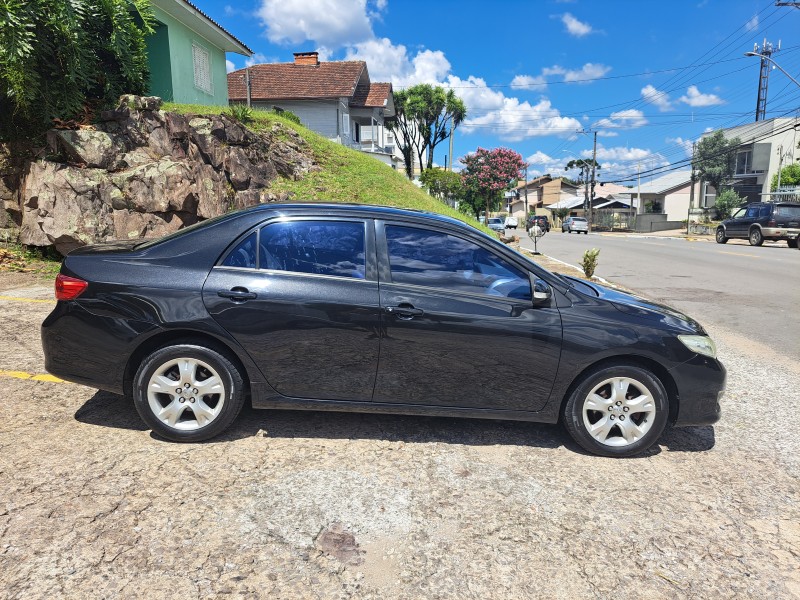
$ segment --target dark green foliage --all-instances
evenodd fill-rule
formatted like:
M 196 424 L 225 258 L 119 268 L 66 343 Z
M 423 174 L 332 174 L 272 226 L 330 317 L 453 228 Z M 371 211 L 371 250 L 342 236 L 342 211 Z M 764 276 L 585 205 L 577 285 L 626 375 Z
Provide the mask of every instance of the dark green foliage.
M 741 143 L 738 137 L 727 141 L 722 131 L 717 131 L 712 135 L 704 138 L 697 144 L 693 165 L 701 179 L 712 185 L 718 194 L 722 191 L 722 187 L 732 178 L 735 169 L 736 149 Z
M 279 116 L 292 122 L 297 124 L 301 124 L 300 117 L 291 111 L 283 109 L 279 107 L 274 107 L 273 112 Z
M 426 169 L 420 176 L 420 182 L 427 191 L 433 196 L 442 199 L 458 199 L 462 196 L 463 190 L 462 178 L 460 174 L 455 172 L 438 169 Z
M 715 202 L 715 208 L 717 208 L 718 218 L 723 220 L 729 218 L 734 211 L 745 203 L 746 198 L 741 197 L 732 189 L 726 189 L 719 193 L 718 192 Z
M 53 119 L 86 121 L 91 112 L 114 105 L 121 94 L 128 93 L 142 95 L 147 93 L 149 77 L 145 37 L 152 32 L 153 18 L 148 0 L 0 0 L 0 138 L 27 137 L 40 133 L 52 125 Z
M 253 109 L 243 104 L 234 104 L 222 113 L 228 116 L 232 119 L 242 124 L 247 124 L 253 121 Z
M 595 247 L 584 252 L 581 262 L 581 266 L 587 278 L 591 279 L 593 277 L 597 264 L 600 250 Z

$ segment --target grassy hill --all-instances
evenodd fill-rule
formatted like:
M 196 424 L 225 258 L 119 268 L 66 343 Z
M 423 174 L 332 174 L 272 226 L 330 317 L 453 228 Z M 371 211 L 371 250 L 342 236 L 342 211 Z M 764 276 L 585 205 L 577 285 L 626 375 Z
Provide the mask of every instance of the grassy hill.
M 306 140 L 322 170 L 306 175 L 302 180 L 296 181 L 281 179 L 274 182 L 269 189 L 279 192 L 284 191 L 293 193 L 296 201 L 310 201 L 371 204 L 435 212 L 459 219 L 484 231 L 490 232 L 472 219 L 431 196 L 408 181 L 404 174 L 393 169 L 373 157 L 331 141 L 308 129 L 274 113 L 261 110 L 253 110 L 253 121 L 246 125 L 256 131 L 269 131 L 275 122 L 295 130 Z M 219 114 L 228 107 L 165 103 L 162 110 L 185 114 Z

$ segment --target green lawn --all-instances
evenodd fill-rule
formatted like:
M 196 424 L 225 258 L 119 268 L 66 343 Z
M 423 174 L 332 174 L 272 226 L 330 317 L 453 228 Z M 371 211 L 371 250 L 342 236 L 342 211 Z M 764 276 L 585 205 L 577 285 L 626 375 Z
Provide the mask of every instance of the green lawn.
M 302 126 L 271 112 L 260 110 L 253 110 L 254 120 L 247 126 L 256 131 L 270 130 L 275 122 L 293 129 L 305 139 L 322 169 L 306 175 L 302 180 L 296 181 L 281 179 L 274 182 L 269 189 L 279 192 L 285 191 L 293 193 L 293 200 L 307 202 L 334 202 L 370 204 L 427 211 L 454 217 L 482 230 L 491 233 L 473 219 L 448 206 L 409 182 L 403 173 L 393 170 L 389 166 L 366 154 L 330 141 Z M 164 103 L 163 110 L 186 114 L 220 114 L 228 107 Z

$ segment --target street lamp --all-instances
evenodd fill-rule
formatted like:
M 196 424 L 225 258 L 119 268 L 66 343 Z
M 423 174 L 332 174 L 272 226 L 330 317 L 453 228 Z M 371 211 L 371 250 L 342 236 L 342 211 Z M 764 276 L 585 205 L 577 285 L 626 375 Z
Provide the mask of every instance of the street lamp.
M 764 60 L 768 60 L 794 83 L 800 88 L 800 83 L 786 71 L 781 67 L 769 56 L 755 52 L 751 51 L 744 54 L 746 56 L 755 56 L 760 58 Z

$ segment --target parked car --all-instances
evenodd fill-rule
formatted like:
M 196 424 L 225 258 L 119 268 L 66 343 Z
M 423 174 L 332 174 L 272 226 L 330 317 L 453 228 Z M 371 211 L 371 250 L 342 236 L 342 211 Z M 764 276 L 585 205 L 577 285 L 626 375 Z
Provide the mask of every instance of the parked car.
M 128 240 L 82 247 L 66 256 L 56 281 L 57 305 L 41 326 L 46 370 L 60 378 L 131 397 L 140 417 L 158 436 L 185 443 L 213 438 L 231 425 L 247 400 L 256 408 L 346 411 L 521 420 L 564 424 L 574 440 L 589 452 L 607 456 L 627 456 L 643 452 L 657 441 L 666 425 L 708 425 L 718 420 L 726 370 L 715 356 L 715 346 L 700 324 L 672 309 L 583 280 L 552 274 L 488 235 L 457 220 L 437 215 L 382 207 L 312 204 L 266 204 L 220 216 L 152 241 Z
M 570 233 L 574 232 L 588 234 L 588 221 L 582 217 L 571 217 L 566 218 L 562 223 L 562 233 L 566 232 Z
M 548 217 L 543 215 L 529 215 L 527 220 L 526 227 L 529 231 L 536 223 L 544 232 L 549 232 L 551 226 Z
M 508 228 L 517 229 L 518 225 L 518 218 L 516 217 L 510 216 L 506 216 L 504 224 L 505 228 Z
M 502 218 L 488 218 L 488 227 L 494 231 L 504 233 L 505 231 L 505 224 Z
M 786 240 L 789 247 L 797 248 L 800 234 L 800 203 L 786 202 L 777 202 L 773 203 L 752 203 L 738 209 L 730 218 L 725 220 L 716 229 L 716 242 L 722 244 L 733 238 L 748 239 L 750 244 L 754 246 L 761 246 L 765 240 Z

